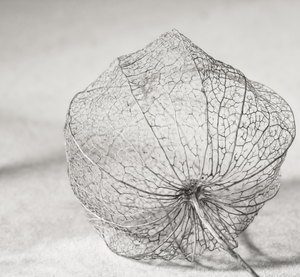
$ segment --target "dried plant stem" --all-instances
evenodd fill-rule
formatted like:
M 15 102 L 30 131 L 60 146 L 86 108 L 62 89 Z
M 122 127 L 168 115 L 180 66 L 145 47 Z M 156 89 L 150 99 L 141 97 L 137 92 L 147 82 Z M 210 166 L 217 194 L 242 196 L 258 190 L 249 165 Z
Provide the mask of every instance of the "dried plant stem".
M 218 234 L 212 226 L 206 219 L 204 213 L 200 207 L 197 199 L 195 193 L 190 199 L 190 201 L 194 207 L 196 211 L 197 214 L 204 225 L 210 232 L 218 242 L 223 248 L 226 251 L 253 277 L 259 277 L 259 276 L 242 258 L 239 254 L 232 250 L 230 246 L 230 244 L 226 238 L 220 234 Z

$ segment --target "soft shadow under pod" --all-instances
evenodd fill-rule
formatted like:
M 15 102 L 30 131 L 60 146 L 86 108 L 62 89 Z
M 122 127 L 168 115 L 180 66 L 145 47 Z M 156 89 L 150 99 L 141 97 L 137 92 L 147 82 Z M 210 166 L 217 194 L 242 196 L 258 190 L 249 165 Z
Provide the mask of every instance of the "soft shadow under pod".
M 264 85 L 247 79 L 242 72 L 229 65 L 214 59 L 178 31 L 174 30 L 164 34 L 143 49 L 120 57 L 94 82 L 73 98 L 69 108 L 64 130 L 70 183 L 75 194 L 86 210 L 91 222 L 111 250 L 120 255 L 136 259 L 166 259 L 184 258 L 193 261 L 207 250 L 221 249 L 226 251 L 253 276 L 258 276 L 244 260 L 233 250 L 237 245 L 237 236 L 248 227 L 264 203 L 276 195 L 280 185 L 280 168 L 295 137 L 295 123 L 291 109 L 284 99 Z

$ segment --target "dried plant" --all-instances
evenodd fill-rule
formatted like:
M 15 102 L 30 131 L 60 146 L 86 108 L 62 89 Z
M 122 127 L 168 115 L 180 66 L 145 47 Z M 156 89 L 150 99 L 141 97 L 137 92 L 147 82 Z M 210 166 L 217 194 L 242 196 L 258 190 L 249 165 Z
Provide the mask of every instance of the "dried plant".
M 173 29 L 140 51 L 119 58 L 93 83 L 75 96 L 70 105 L 65 126 L 66 150 L 69 167 L 69 177 L 73 191 L 87 212 L 90 221 L 101 235 L 110 249 L 117 254 L 136 259 L 163 259 L 184 258 L 192 262 L 207 250 L 223 249 L 236 259 L 252 276 L 258 276 L 251 268 L 233 249 L 237 247 L 237 236 L 247 228 L 265 202 L 275 196 L 280 186 L 280 167 L 295 136 L 294 118 L 290 107 L 278 94 L 262 84 L 248 80 L 239 70 L 212 58 L 177 31 Z

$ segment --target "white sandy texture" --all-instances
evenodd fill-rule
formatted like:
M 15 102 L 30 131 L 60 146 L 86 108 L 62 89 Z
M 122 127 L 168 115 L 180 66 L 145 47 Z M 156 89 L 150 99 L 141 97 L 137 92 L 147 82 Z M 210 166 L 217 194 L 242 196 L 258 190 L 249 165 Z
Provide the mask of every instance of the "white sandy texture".
M 0 276 L 59 276 L 98 277 L 103 276 L 142 277 L 171 276 L 200 277 L 229 277 L 248 276 L 228 255 L 217 251 L 205 254 L 198 264 L 181 263 L 157 261 L 149 263 L 130 260 L 112 254 L 87 221 L 82 208 L 70 189 L 67 175 L 64 151 L 64 140 L 62 131 L 68 106 L 74 94 L 83 89 L 100 75 L 116 57 L 133 52 L 143 47 L 165 32 L 176 28 L 213 57 L 230 64 L 239 69 L 249 78 L 266 84 L 283 96 L 294 110 L 296 121 L 300 122 L 299 66 L 300 62 L 299 1 L 215 1 L 165 1 L 161 0 L 145 1 L 57 1 L 20 1 L 13 0 L 0 2 L 0 195 Z M 253 223 L 239 239 L 240 246 L 237 250 L 261 276 L 300 276 L 300 178 L 299 163 L 300 143 L 297 137 L 289 152 L 282 170 L 282 186 L 277 196 L 265 205 Z

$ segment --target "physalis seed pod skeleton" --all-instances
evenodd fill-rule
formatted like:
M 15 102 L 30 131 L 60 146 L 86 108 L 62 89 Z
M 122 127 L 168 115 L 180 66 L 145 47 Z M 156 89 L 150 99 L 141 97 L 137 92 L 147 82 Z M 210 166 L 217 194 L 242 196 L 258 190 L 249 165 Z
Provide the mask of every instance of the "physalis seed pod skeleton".
M 70 105 L 65 126 L 66 149 L 70 183 L 75 194 L 87 212 L 90 221 L 103 238 L 110 249 L 116 254 L 137 259 L 163 259 L 184 258 L 192 262 L 207 250 L 222 249 L 228 252 L 253 276 L 258 276 L 251 268 L 233 249 L 237 247 L 237 237 L 253 220 L 264 203 L 276 195 L 280 185 L 280 167 L 295 136 L 295 125 L 292 110 L 282 98 L 268 87 L 246 78 L 243 73 L 229 65 L 214 59 L 177 31 L 166 33 L 143 49 L 131 54 L 117 58 L 97 80 L 75 96 Z

